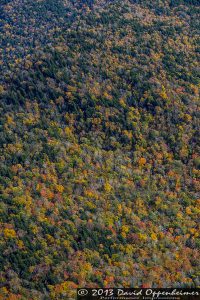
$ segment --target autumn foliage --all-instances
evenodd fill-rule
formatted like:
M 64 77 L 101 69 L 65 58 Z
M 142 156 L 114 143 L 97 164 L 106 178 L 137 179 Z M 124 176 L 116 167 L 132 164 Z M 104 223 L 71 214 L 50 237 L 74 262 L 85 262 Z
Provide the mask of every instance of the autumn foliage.
M 76 287 L 200 287 L 199 274 L 200 229 L 198 219 L 200 211 L 199 156 L 199 103 L 198 24 L 199 4 L 196 0 L 136 1 L 110 1 L 98 0 L 75 1 L 69 0 L 19 1 L 2 0 L 0 17 L 2 24 L 1 37 L 0 112 L 0 199 L 0 299 L 35 300 L 75 298 Z

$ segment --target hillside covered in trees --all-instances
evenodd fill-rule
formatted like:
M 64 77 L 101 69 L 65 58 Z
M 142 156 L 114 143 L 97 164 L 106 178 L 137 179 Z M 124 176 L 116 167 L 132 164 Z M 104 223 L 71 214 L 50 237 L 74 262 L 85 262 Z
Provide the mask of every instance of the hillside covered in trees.
M 0 0 L 0 9 L 0 167 L 0 299 L 21 300 L 48 300 L 75 299 L 75 289 L 81 287 L 200 287 L 200 229 L 199 219 L 200 211 L 199 100 L 200 6 L 198 0 L 84 0 L 80 1 L 66 0 Z

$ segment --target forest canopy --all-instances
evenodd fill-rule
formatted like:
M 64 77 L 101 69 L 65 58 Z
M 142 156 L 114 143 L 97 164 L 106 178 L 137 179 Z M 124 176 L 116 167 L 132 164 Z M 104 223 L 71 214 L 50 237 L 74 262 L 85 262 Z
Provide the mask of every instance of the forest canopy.
M 97 0 L 91 1 L 54 0 L 34 1 L 2 0 L 0 6 L 0 49 L 1 53 L 0 92 L 0 221 L 0 299 L 38 300 L 75 298 L 75 288 L 83 287 L 200 287 L 200 248 L 199 223 L 200 204 L 199 107 L 199 27 L 199 0 L 135 0 L 115 1 Z

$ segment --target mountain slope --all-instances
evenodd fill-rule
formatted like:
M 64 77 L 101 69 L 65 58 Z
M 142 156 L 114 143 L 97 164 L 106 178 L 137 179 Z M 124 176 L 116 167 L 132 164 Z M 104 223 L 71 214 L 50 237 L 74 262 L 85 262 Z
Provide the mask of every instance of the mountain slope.
M 66 295 L 74 299 L 76 287 L 125 286 L 182 287 L 199 286 L 199 228 L 198 217 L 200 209 L 199 190 L 199 46 L 198 18 L 199 12 L 198 1 L 38 1 L 14 1 L 3 3 L 2 51 L 3 55 L 0 94 L 1 123 L 0 130 L 1 153 L 0 164 L 1 175 L 0 179 L 1 203 L 0 284 L 2 297 L 14 295 L 20 299 L 63 299 Z

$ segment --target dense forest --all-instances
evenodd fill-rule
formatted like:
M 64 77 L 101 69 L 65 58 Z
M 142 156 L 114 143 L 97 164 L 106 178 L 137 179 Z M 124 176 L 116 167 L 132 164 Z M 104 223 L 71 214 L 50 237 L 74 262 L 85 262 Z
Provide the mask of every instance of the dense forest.
M 0 187 L 0 300 L 48 300 L 75 299 L 76 287 L 200 287 L 200 155 L 199 89 L 200 67 L 199 61 L 200 47 L 200 9 L 199 0 L 46 0 L 0 0 Z

